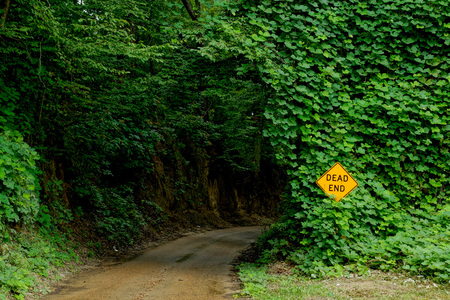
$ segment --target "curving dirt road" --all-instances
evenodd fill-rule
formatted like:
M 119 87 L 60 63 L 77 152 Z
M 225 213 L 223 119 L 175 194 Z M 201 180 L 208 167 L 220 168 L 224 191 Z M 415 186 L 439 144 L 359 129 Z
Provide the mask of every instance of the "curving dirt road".
M 195 235 L 187 236 L 167 243 L 147 251 L 142 255 L 122 264 L 100 269 L 78 276 L 64 283 L 55 291 L 42 299 L 90 299 L 159 299 L 168 300 L 231 299 L 237 288 L 236 283 L 232 282 L 230 274 L 231 263 L 240 251 L 253 242 L 261 232 L 261 227 L 255 226 L 253 227 L 242 227 L 217 230 Z

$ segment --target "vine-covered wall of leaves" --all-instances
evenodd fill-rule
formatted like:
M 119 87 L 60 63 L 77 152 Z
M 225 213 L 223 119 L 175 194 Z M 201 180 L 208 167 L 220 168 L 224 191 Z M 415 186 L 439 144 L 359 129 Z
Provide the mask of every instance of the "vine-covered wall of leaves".
M 401 0 L 341 1 L 316 0 L 312 1 L 243 1 L 229 7 L 229 16 L 215 19 L 215 25 L 223 31 L 220 41 L 235 40 L 234 47 L 228 47 L 230 55 L 245 55 L 254 63 L 240 65 L 242 74 L 257 72 L 275 92 L 266 107 L 264 115 L 272 124 L 265 131 L 276 151 L 279 162 L 288 168 L 289 180 L 284 216 L 261 241 L 266 259 L 284 257 L 297 264 L 301 271 L 315 276 L 341 274 L 346 268 L 364 271 L 371 267 L 386 269 L 397 267 L 448 279 L 449 227 L 448 222 L 450 215 L 449 92 L 450 7 L 448 1 L 411 1 Z M 341 162 L 359 183 L 358 188 L 340 202 L 331 201 L 314 182 L 336 162 Z M 217 42 L 204 51 L 217 59 L 224 53 Z

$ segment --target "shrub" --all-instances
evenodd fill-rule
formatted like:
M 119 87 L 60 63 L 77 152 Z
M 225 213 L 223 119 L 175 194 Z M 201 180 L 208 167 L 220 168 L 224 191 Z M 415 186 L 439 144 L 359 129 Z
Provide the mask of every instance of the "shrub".
M 33 222 L 36 215 L 39 209 L 39 185 L 37 177 L 38 173 L 36 166 L 36 162 L 39 158 L 37 152 L 24 142 L 23 138 L 19 132 L 10 130 L 4 127 L 4 131 L 0 135 L 0 226 L 0 230 L 6 223 L 23 223 L 25 224 Z

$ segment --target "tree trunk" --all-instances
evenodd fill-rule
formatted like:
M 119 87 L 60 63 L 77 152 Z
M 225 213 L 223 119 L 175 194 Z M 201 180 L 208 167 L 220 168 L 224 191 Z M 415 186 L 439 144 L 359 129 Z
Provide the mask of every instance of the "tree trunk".
M 12 0 L 7 0 L 6 3 L 4 10 L 4 12 L 1 18 L 0 30 L 3 27 L 6 21 L 7 16 L 9 9 L 11 1 Z
M 183 3 L 190 16 L 192 20 L 196 21 L 198 18 L 198 17 L 195 13 L 195 11 L 194 11 L 191 3 L 190 0 L 181 0 Z

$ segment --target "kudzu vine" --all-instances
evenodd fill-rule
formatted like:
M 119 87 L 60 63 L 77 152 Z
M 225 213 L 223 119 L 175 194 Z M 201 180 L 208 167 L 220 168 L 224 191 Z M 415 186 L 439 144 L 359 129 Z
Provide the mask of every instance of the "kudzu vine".
M 221 55 L 244 55 L 253 62 L 240 67 L 241 73 L 258 72 L 266 84 L 276 92 L 266 107 L 265 116 L 272 123 L 265 131 L 277 153 L 279 161 L 287 166 L 290 179 L 282 218 L 263 239 L 266 259 L 285 257 L 296 263 L 306 273 L 330 274 L 343 271 L 342 265 L 353 265 L 359 268 L 376 267 L 383 269 L 399 267 L 445 279 L 449 277 L 450 263 L 446 257 L 450 250 L 449 214 L 450 209 L 449 98 L 450 5 L 448 1 L 380 0 L 361 1 L 357 0 L 265 1 L 246 0 L 230 6 L 228 17 L 216 20 L 216 27 L 226 33 L 222 44 L 233 38 L 235 42 L 228 47 L 228 53 L 211 43 L 207 52 L 217 58 Z M 361 185 L 340 203 L 332 201 L 315 185 L 315 181 L 337 161 L 341 162 Z

